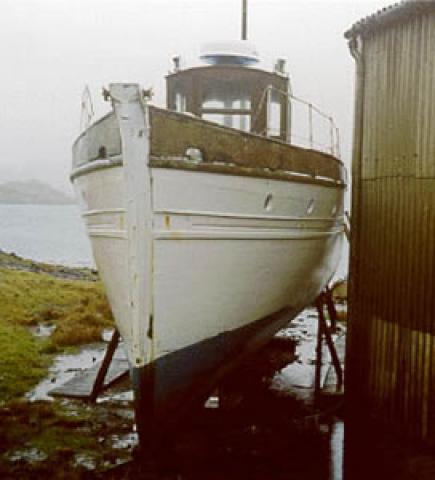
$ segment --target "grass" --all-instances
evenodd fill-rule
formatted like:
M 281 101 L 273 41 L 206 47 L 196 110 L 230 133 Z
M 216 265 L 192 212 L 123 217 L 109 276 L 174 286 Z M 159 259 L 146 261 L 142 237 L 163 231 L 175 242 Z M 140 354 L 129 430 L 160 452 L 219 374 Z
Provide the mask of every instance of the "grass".
M 110 309 L 106 299 L 102 285 L 99 281 L 68 280 L 56 278 L 48 274 L 12 270 L 1 268 L 0 273 L 0 289 L 2 293 L 2 301 L 0 305 L 0 322 L 5 325 L 24 326 L 34 326 L 40 324 L 56 324 L 56 329 L 51 339 L 56 346 L 65 346 L 91 342 L 100 339 L 102 328 L 113 326 L 113 320 Z
M 2 322 L 0 316 L 0 363 L 1 367 L 0 374 L 0 405 L 28 391 L 40 380 L 45 376 L 51 360 L 50 356 L 44 352 L 47 342 L 36 339 L 29 334 L 28 330 L 20 326 L 9 325 Z
M 86 466 L 76 464 L 76 457 L 81 455 L 103 468 L 114 463 L 117 458 L 129 458 L 129 450 L 122 453 L 111 448 L 111 443 L 103 441 L 121 433 L 131 432 L 132 425 L 122 416 L 103 407 L 82 405 L 78 402 L 64 402 L 58 399 L 51 402 L 29 402 L 22 396 L 46 376 L 55 354 L 81 344 L 100 340 L 102 329 L 113 326 L 113 318 L 101 283 L 93 271 L 86 269 L 72 269 L 61 266 L 41 264 L 0 251 L 0 289 L 1 293 L 0 312 L 0 478 L 45 478 L 78 480 L 87 476 Z M 55 326 L 54 334 L 47 338 L 34 337 L 31 328 L 42 324 Z M 41 457 L 29 459 L 24 455 L 36 455 Z
M 69 479 L 102 478 L 91 474 L 75 462 L 76 456 L 84 456 L 92 460 L 97 470 L 102 471 L 114 464 L 116 460 L 125 461 L 131 459 L 131 452 L 129 447 L 121 449 L 112 447 L 112 439 L 131 433 L 133 419 L 126 419 L 125 412 L 129 411 L 128 407 L 109 408 L 105 405 L 89 405 L 78 402 L 44 401 L 29 402 L 22 400 L 15 400 L 0 408 L 0 479 L 31 478 Z M 11 455 L 35 449 L 45 457 L 41 461 L 12 460 Z
M 82 454 L 93 459 L 100 467 L 106 463 L 113 464 L 117 458 L 129 459 L 129 450 L 122 452 L 113 450 L 110 445 L 100 439 L 110 439 L 111 435 L 130 432 L 132 425 L 121 420 L 117 412 L 108 412 L 96 406 L 90 407 L 78 404 L 71 405 L 58 402 L 30 402 L 15 400 L 0 408 L 0 478 L 25 478 L 80 479 L 90 477 L 83 468 L 75 464 L 75 457 Z M 44 455 L 44 460 L 29 463 L 24 460 L 16 461 L 8 460 L 8 454 L 31 450 L 35 449 Z
M 69 347 L 100 340 L 102 329 L 113 326 L 113 318 L 101 282 L 95 279 L 95 274 L 88 270 L 81 275 L 79 270 L 56 266 L 46 266 L 0 252 L 0 289 L 1 293 L 0 314 L 0 404 L 24 394 L 44 377 L 51 362 L 53 354 Z M 28 328 L 40 324 L 56 325 L 56 329 L 51 337 L 45 339 L 35 338 Z M 84 280 L 74 280 L 69 278 L 71 270 L 74 278 L 84 278 Z
M 119 454 L 100 441 L 117 433 L 130 431 L 132 426 L 103 407 L 97 418 L 95 410 L 99 407 L 57 400 L 51 402 L 29 401 L 22 397 L 46 376 L 55 354 L 82 344 L 100 340 L 103 328 L 113 327 L 113 318 L 101 283 L 93 271 L 85 269 L 71 269 L 67 267 L 35 263 L 0 251 L 0 289 L 1 293 L 0 312 L 0 478 L 27 478 L 80 479 L 87 475 L 85 466 L 75 465 L 76 455 L 83 455 L 102 465 L 113 463 Z M 55 331 L 50 337 L 42 338 L 33 336 L 31 329 L 40 325 L 55 325 Z M 11 455 L 36 451 L 44 456 L 37 460 L 15 459 Z M 130 454 L 126 451 L 124 457 Z
M 0 409 L 0 435 L 2 439 L 0 447 L 0 454 L 14 446 L 31 442 L 29 446 L 43 449 L 49 455 L 55 453 L 61 447 L 66 445 L 77 450 L 87 449 L 92 439 L 74 434 L 77 429 L 88 426 L 91 422 L 91 413 L 84 410 L 79 412 L 77 406 L 73 416 L 69 416 L 66 408 L 57 403 L 43 402 L 37 402 L 29 403 L 18 399 L 9 403 L 7 407 Z M 68 434 L 72 437 L 67 439 Z

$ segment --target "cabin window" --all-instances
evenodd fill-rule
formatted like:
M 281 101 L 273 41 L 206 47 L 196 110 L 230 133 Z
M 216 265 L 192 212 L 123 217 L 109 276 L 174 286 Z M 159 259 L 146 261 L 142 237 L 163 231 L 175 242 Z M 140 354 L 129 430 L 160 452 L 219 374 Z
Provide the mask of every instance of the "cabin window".
M 232 105 L 232 107 L 236 109 L 249 110 L 251 109 L 251 100 L 248 96 L 244 96 L 244 97 L 233 100 Z
M 207 98 L 203 101 L 202 108 L 206 110 L 209 109 L 223 109 L 246 110 L 251 110 L 251 102 L 250 97 L 246 96 L 242 98 L 230 98 L 226 99 L 212 98 Z
M 207 99 L 203 102 L 202 107 L 204 109 L 221 109 L 225 108 L 225 105 L 223 100 L 216 99 L 212 98 L 208 98 L 210 99 Z
M 209 121 L 222 125 L 238 129 L 244 131 L 249 132 L 251 129 L 251 119 L 250 115 L 240 115 L 236 114 L 228 115 L 209 113 L 207 114 L 203 114 L 202 118 Z
M 234 128 L 245 131 L 250 131 L 251 127 L 251 117 L 250 113 L 251 105 L 251 101 L 249 97 L 245 95 L 241 96 L 240 94 L 235 96 L 231 94 L 239 92 L 234 92 L 222 90 L 209 92 L 202 104 L 202 118 L 225 126 Z
M 201 116 L 205 119 L 222 125 L 246 131 L 250 131 L 251 125 L 251 101 L 250 96 L 247 92 L 247 86 L 242 82 L 219 79 L 209 79 L 206 84 L 203 84 L 203 96 Z
M 186 110 L 186 96 L 180 93 L 181 92 L 176 92 L 175 95 L 175 110 L 178 112 L 185 112 Z
M 249 115 L 237 115 L 237 114 L 232 116 L 233 129 L 234 128 L 236 128 L 243 131 L 249 132 L 251 129 L 251 116 Z
M 281 135 L 281 101 L 279 91 L 271 90 L 269 95 L 269 99 L 267 113 L 267 136 L 278 137 Z

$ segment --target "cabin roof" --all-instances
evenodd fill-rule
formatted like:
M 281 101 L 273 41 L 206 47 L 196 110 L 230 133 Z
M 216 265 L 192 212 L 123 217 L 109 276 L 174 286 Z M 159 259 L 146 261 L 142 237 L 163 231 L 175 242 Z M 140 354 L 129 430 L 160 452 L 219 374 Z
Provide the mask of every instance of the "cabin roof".
M 166 75 L 166 78 L 185 76 L 193 74 L 197 72 L 212 72 L 226 71 L 230 72 L 232 71 L 236 73 L 239 72 L 246 73 L 247 75 L 251 75 L 256 74 L 260 76 L 263 75 L 270 76 L 282 79 L 287 82 L 288 78 L 288 75 L 273 71 L 269 71 L 262 68 L 258 66 L 244 65 L 224 64 L 218 64 L 216 65 L 201 65 L 190 67 L 176 71 L 170 72 Z
M 384 8 L 358 21 L 348 30 L 344 34 L 347 39 L 353 38 L 359 35 L 365 36 L 364 35 L 383 28 L 398 22 L 400 22 L 429 11 L 435 11 L 435 2 L 426 0 L 404 0 Z

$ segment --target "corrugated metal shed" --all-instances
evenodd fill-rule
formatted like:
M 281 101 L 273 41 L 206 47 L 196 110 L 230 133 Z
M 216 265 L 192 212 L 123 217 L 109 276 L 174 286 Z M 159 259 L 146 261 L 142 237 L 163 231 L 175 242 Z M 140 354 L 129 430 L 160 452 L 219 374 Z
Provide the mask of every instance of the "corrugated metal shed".
M 351 321 L 348 344 L 348 389 L 353 400 L 410 437 L 435 444 L 435 300 L 435 2 L 405 1 L 383 10 L 355 24 L 346 34 L 357 65 L 357 87 L 355 117 L 353 165 L 350 313 Z
M 395 23 L 408 20 L 413 17 L 416 17 L 423 13 L 433 10 L 434 6 L 434 0 L 404 0 L 384 8 L 371 15 L 364 18 L 354 24 L 345 34 L 345 38 L 351 38 L 357 35 L 363 35 L 381 28 L 384 28 Z

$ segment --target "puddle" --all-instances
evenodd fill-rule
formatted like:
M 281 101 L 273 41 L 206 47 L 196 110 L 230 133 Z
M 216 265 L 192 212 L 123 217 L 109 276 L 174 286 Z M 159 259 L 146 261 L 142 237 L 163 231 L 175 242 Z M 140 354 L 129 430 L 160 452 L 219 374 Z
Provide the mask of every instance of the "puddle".
M 311 393 L 314 381 L 316 358 L 317 330 L 317 311 L 313 308 L 304 311 L 287 327 L 278 333 L 279 336 L 289 337 L 293 339 L 297 342 L 296 351 L 297 361 L 289 364 L 282 369 L 276 372 L 271 381 L 271 389 L 278 391 L 282 394 L 293 395 L 302 400 L 307 400 Z M 324 379 L 328 368 L 331 364 L 330 354 L 324 347 L 322 358 L 322 379 Z M 334 342 L 345 333 L 345 328 L 339 324 L 335 333 L 331 335 Z
M 113 435 L 111 439 L 112 444 L 112 448 L 117 449 L 132 449 L 136 446 L 138 445 L 138 435 L 136 432 L 132 432 L 121 436 L 117 435 Z
M 81 349 L 78 353 L 70 354 L 64 354 L 57 356 L 52 366 L 50 367 L 48 376 L 44 379 L 32 390 L 25 396 L 29 401 L 45 400 L 49 401 L 53 399 L 49 394 L 50 390 L 63 384 L 74 376 L 77 372 L 91 367 L 97 362 L 101 360 L 104 354 L 107 345 L 103 343 L 97 343 L 88 345 Z
M 295 353 L 297 358 L 295 362 L 290 363 L 280 370 L 275 373 L 270 384 L 270 388 L 278 392 L 282 395 L 295 396 L 298 400 L 307 401 L 312 397 L 312 387 L 314 382 L 316 351 L 317 325 L 317 313 L 315 309 L 306 309 L 284 329 L 279 332 L 278 336 L 290 337 L 297 342 Z
M 32 334 L 36 337 L 43 338 L 50 337 L 55 330 L 57 325 L 53 324 L 41 324 L 43 323 L 39 324 L 35 327 L 30 327 L 29 329 Z
M 207 400 L 204 405 L 205 408 L 211 409 L 215 409 L 219 408 L 219 397 L 217 396 L 210 396 Z
M 344 442 L 344 422 L 338 419 L 330 425 L 330 465 L 329 478 L 332 480 L 342 480 L 343 478 L 344 456 L 343 458 Z
M 75 455 L 74 460 L 74 465 L 78 467 L 81 467 L 87 470 L 95 470 L 96 466 L 96 461 L 95 459 L 92 455 L 88 454 L 84 454 L 83 453 Z
M 99 404 L 103 404 L 108 402 L 112 402 L 129 403 L 133 402 L 134 398 L 133 390 L 129 389 L 130 390 L 119 392 L 109 392 L 102 395 L 97 399 L 97 403 Z
M 35 463 L 44 461 L 48 458 L 47 454 L 36 448 L 29 448 L 27 449 L 15 450 L 6 457 L 8 461 L 13 462 L 18 462 Z
M 114 329 L 112 328 L 107 328 L 102 331 L 101 337 L 103 341 L 108 343 L 111 339 L 114 332 Z

